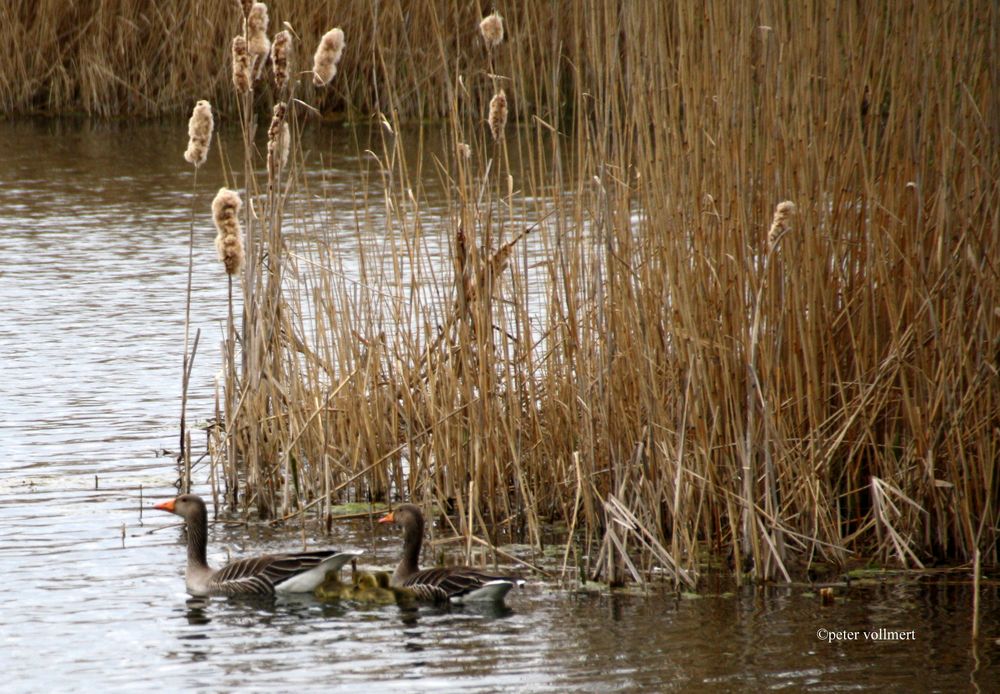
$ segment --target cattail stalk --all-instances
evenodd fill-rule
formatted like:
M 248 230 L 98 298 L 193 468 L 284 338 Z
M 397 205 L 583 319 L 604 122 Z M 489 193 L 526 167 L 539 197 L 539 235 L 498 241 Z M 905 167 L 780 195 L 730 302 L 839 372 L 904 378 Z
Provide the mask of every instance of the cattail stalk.
M 197 168 L 204 164 L 208 156 L 214 125 L 213 115 L 210 103 L 205 100 L 199 100 L 194 108 L 188 124 L 189 140 L 188 146 L 184 154 L 185 160 L 192 164 Z
M 764 461 L 764 514 L 776 514 L 778 507 L 777 481 L 768 426 L 767 393 L 767 381 L 761 378 L 758 362 L 761 351 L 771 346 L 766 343 L 761 344 L 762 325 L 767 322 L 763 314 L 765 289 L 769 286 L 767 274 L 770 256 L 783 236 L 790 230 L 790 220 L 795 211 L 794 203 L 786 201 L 777 204 L 767 238 L 767 254 L 764 259 L 762 280 L 755 294 L 752 309 L 747 359 L 746 408 L 746 424 L 742 456 L 742 502 L 741 517 L 743 537 L 742 542 L 744 554 L 753 554 L 755 570 L 760 576 L 765 566 L 775 567 L 788 577 L 785 567 L 784 532 L 776 526 L 766 547 L 773 562 L 764 562 L 762 553 L 765 547 L 761 542 L 755 526 L 759 520 L 756 504 L 757 454 L 762 452 Z M 759 440 L 757 430 L 758 409 L 764 426 Z
M 267 6 L 261 2 L 254 2 L 247 19 L 247 47 L 252 59 L 252 72 L 254 80 L 259 79 L 271 49 L 271 43 L 267 36 L 269 21 Z
M 246 39 L 241 35 L 237 35 L 232 42 L 232 77 L 234 85 L 238 93 L 245 94 L 250 90 L 252 69 L 252 60 L 248 48 Z
M 503 19 L 498 13 L 494 13 L 486 17 L 480 22 L 479 29 L 487 49 L 492 49 L 499 45 L 504 39 L 504 32 Z
M 343 31 L 339 27 L 329 30 L 322 38 L 314 56 L 313 77 L 314 86 L 321 87 L 327 85 L 335 76 L 337 72 L 337 66 L 341 58 L 345 45 L 345 39 Z
M 186 406 L 191 362 L 198 340 L 196 336 L 194 347 L 189 355 L 190 308 L 191 304 L 193 265 L 195 203 L 197 188 L 197 176 L 199 168 L 207 159 L 214 127 L 214 121 L 210 102 L 201 99 L 195 106 L 188 124 L 189 142 L 183 158 L 195 166 L 189 234 L 189 252 L 185 309 L 181 395 L 179 464 L 183 465 L 185 470 L 190 470 L 190 454 L 189 435 L 186 429 Z M 185 479 L 189 489 L 189 472 Z
M 284 168 L 287 161 L 290 144 L 289 128 L 286 120 L 287 106 L 284 102 L 280 102 L 274 106 L 272 120 L 268 130 L 267 163 L 269 173 L 273 178 L 279 170 Z
M 768 233 L 768 250 L 774 250 L 778 243 L 784 235 L 790 231 L 790 221 L 796 210 L 795 204 L 790 201 L 785 201 L 778 204 L 775 209 L 771 226 Z
M 508 108 L 506 94 L 502 88 L 493 97 L 490 102 L 489 116 L 488 121 L 494 140 L 499 141 L 503 138 L 508 112 Z
M 221 188 L 212 203 L 213 217 L 218 232 L 215 243 L 219 258 L 224 265 L 228 274 L 232 276 L 238 274 L 244 261 L 244 253 L 241 229 L 239 219 L 239 213 L 242 206 L 242 202 L 237 191 Z
M 276 86 L 279 91 L 283 90 L 288 83 L 290 67 L 289 66 L 289 58 L 291 50 L 292 41 L 291 34 L 288 30 L 283 30 L 275 35 L 272 46 L 271 56 L 273 73 Z
M 276 148 L 279 155 L 278 160 L 280 168 L 284 169 L 287 164 L 290 152 L 290 142 L 291 140 L 289 124 L 284 122 L 278 135 Z

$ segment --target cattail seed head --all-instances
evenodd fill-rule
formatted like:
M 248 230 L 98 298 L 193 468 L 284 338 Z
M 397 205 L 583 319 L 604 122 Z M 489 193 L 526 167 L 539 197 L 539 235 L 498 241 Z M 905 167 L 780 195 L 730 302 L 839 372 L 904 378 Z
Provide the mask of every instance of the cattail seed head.
M 251 82 L 251 59 L 245 38 L 241 35 L 237 35 L 232 42 L 232 77 L 234 85 L 238 93 L 244 94 L 250 90 Z
M 279 154 L 279 164 L 283 170 L 287 164 L 290 152 L 290 142 L 291 140 L 289 124 L 284 122 L 278 135 L 276 148 Z
M 503 138 L 508 112 L 507 98 L 503 89 L 500 89 L 490 101 L 489 120 L 489 124 L 494 140 L 498 141 Z
M 250 12 L 253 5 L 253 0 L 239 0 L 241 5 L 244 18 L 249 17 Z
M 255 80 L 260 78 L 265 63 L 271 49 L 271 45 L 266 33 L 269 25 L 269 18 L 266 4 L 255 1 L 247 18 L 247 47 L 253 61 L 253 75 Z
M 287 104 L 284 102 L 279 102 L 274 105 L 272 120 L 268 132 L 269 141 L 273 141 L 279 128 L 287 113 Z
M 205 100 L 199 100 L 195 106 L 188 123 L 189 140 L 188 147 L 184 154 L 185 160 L 192 164 L 197 168 L 204 164 L 208 156 L 214 125 L 214 121 L 210 103 Z
M 279 169 L 283 169 L 287 161 L 290 144 L 290 137 L 288 124 L 286 120 L 287 106 L 283 101 L 274 105 L 272 121 L 268 130 L 267 163 L 269 172 L 273 177 Z
M 235 275 L 239 273 L 244 260 L 244 253 L 241 229 L 239 219 L 239 213 L 242 206 L 242 202 L 237 191 L 221 188 L 212 202 L 213 217 L 217 232 L 215 243 L 219 258 L 224 265 L 228 274 Z
M 479 25 L 480 32 L 488 49 L 491 49 L 499 45 L 504 40 L 504 32 L 503 19 L 498 13 L 494 13 L 484 18 Z
M 289 57 L 291 50 L 291 43 L 292 39 L 289 31 L 283 30 L 275 35 L 273 40 L 271 56 L 272 60 L 272 65 L 276 87 L 280 91 L 286 86 L 289 76 Z
M 322 37 L 314 56 L 313 79 L 314 86 L 321 87 L 329 83 L 337 73 L 337 65 L 341 58 L 345 45 L 345 39 L 343 31 L 338 27 L 329 31 Z
M 769 250 L 773 250 L 782 237 L 790 230 L 790 223 L 791 217 L 796 213 L 796 207 L 794 203 L 790 201 L 783 201 L 776 206 L 771 226 L 768 233 L 768 237 L 767 241 Z

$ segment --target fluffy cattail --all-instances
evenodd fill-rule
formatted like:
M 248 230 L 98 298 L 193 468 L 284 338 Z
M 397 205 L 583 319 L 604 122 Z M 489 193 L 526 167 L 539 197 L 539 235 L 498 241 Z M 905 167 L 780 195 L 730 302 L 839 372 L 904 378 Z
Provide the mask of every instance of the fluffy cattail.
M 466 159 L 471 159 L 471 147 L 466 143 L 459 142 L 457 145 L 457 151 L 458 155 Z
M 782 237 L 790 230 L 790 219 L 797 209 L 792 201 L 785 201 L 778 204 L 775 209 L 772 224 L 768 233 L 768 246 L 769 250 L 773 250 Z
M 279 91 L 283 89 L 288 82 L 289 74 L 289 56 L 291 48 L 291 35 L 289 31 L 283 30 L 275 35 L 273 41 L 271 54 L 274 77 L 276 86 Z
M 286 120 L 287 108 L 285 102 L 280 102 L 274 106 L 272 120 L 268 131 L 267 160 L 269 172 L 273 175 L 279 169 L 283 169 L 287 161 L 290 144 L 289 128 Z
M 235 275 L 239 273 L 244 260 L 244 253 L 241 229 L 239 219 L 239 213 L 242 206 L 242 202 L 237 192 L 226 188 L 221 188 L 212 203 L 213 217 L 217 232 L 215 243 L 219 258 L 223 263 L 228 274 Z
M 506 123 L 508 111 L 507 100 L 504 90 L 500 89 L 490 101 L 489 120 L 489 124 L 494 140 L 498 141 L 503 138 L 504 130 Z
M 197 168 L 204 164 L 208 156 L 214 125 L 214 121 L 210 103 L 205 100 L 199 100 L 194 108 L 188 124 L 189 140 L 188 146 L 184 154 L 185 160 L 192 164 Z
M 480 32 L 488 49 L 491 49 L 497 46 L 503 41 L 504 35 L 503 18 L 495 12 L 486 17 L 481 21 L 479 26 Z
M 241 35 L 237 35 L 233 40 L 232 45 L 232 77 L 234 85 L 237 91 L 242 94 L 249 91 L 251 84 L 251 59 L 245 38 Z
M 255 80 L 259 78 L 262 73 L 264 65 L 271 49 L 271 45 L 266 33 L 269 25 L 269 20 L 267 6 L 261 2 L 254 2 L 247 18 L 247 47 L 253 61 L 253 75 Z
M 314 56 L 313 82 L 317 87 L 321 87 L 329 83 L 337 73 L 337 65 L 341 58 L 345 45 L 344 32 L 338 27 L 327 32 L 322 38 Z
M 288 122 L 284 122 L 278 135 L 276 149 L 278 150 L 280 167 L 284 169 L 288 161 L 290 150 L 290 130 Z

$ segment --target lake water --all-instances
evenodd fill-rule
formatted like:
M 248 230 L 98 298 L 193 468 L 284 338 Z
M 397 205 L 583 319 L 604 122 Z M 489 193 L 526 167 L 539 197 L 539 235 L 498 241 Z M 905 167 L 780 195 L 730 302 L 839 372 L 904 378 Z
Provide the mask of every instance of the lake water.
M 579 593 L 538 577 L 508 598 L 508 609 L 371 606 L 323 603 L 308 597 L 267 601 L 190 600 L 183 590 L 183 539 L 175 517 L 148 509 L 174 495 L 175 463 L 159 451 L 176 449 L 191 183 L 191 170 L 180 158 L 186 144 L 186 124 L 94 125 L 44 121 L 0 124 L 4 153 L 0 176 L 0 534 L 0 691 L 9 692 L 178 690 L 183 691 L 643 691 L 871 690 L 996 691 L 1000 680 L 1000 590 L 994 577 L 981 588 L 982 634 L 971 640 L 972 591 L 967 571 L 840 587 L 836 603 L 824 606 L 804 587 L 733 590 L 707 582 L 700 597 L 679 596 L 667 590 Z M 222 272 L 197 272 L 193 295 L 193 325 L 203 331 L 192 384 L 191 420 L 209 417 L 227 294 Z M 219 523 L 210 532 L 209 560 L 302 548 L 300 532 Z M 363 521 L 342 521 L 328 537 L 307 533 L 309 545 L 365 548 L 362 565 L 392 566 L 400 543 L 395 533 Z M 223 179 L 214 154 L 201 176 L 196 267 L 216 266 L 207 206 Z M 333 189 L 351 190 L 359 159 L 347 137 L 319 138 Z M 865 638 L 880 628 L 903 633 L 895 640 Z M 209 496 L 203 475 L 195 475 L 195 491 Z

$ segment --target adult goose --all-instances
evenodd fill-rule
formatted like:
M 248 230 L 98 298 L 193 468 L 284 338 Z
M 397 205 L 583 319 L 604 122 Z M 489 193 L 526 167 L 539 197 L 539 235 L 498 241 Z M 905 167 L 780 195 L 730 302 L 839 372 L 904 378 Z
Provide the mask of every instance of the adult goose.
M 327 550 L 268 555 L 234 561 L 217 570 L 211 568 L 206 561 L 207 531 L 207 511 L 204 501 L 197 495 L 185 494 L 157 505 L 155 509 L 171 512 L 183 518 L 187 526 L 187 565 L 185 575 L 187 591 L 194 596 L 218 596 L 273 595 L 277 593 L 292 593 L 311 592 L 322 583 L 328 572 L 336 570 L 363 552 Z
M 379 523 L 393 523 L 403 528 L 403 556 L 389 581 L 392 588 L 405 588 L 420 600 L 439 602 L 502 601 L 508 592 L 516 585 L 525 583 L 519 577 L 488 574 L 471 567 L 452 567 L 420 570 L 418 564 L 424 529 L 424 518 L 420 508 L 411 504 L 403 504 L 380 519 Z

